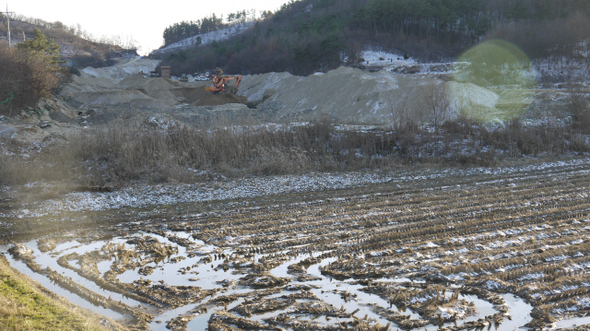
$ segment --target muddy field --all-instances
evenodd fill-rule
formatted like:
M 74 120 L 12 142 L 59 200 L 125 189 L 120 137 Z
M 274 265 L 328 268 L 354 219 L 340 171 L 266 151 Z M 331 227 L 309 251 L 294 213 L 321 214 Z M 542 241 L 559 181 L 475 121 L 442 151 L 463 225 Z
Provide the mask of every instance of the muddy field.
M 303 192 L 265 193 L 260 185 L 255 199 L 244 196 L 233 199 L 175 203 L 175 199 L 134 212 L 128 209 L 129 219 L 73 231 L 57 231 L 49 235 L 41 234 L 6 246 L 11 265 L 74 303 L 129 325 L 133 329 L 172 330 L 341 330 L 468 330 L 565 329 L 590 322 L 590 284 L 587 277 L 590 269 L 589 159 L 565 162 L 539 163 L 520 168 L 412 172 L 392 174 L 381 182 L 337 189 L 333 186 L 311 185 Z M 104 212 L 114 217 L 121 220 L 121 208 Z M 19 223 L 42 216 L 23 216 Z M 65 215 L 55 215 L 52 220 L 65 219 Z

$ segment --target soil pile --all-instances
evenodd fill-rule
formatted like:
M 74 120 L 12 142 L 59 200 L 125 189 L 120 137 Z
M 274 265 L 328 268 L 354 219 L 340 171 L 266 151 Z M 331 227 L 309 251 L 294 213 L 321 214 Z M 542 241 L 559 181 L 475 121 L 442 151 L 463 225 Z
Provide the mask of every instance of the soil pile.
M 249 102 L 260 102 L 258 109 L 273 113 L 276 119 L 309 121 L 325 117 L 337 123 L 364 124 L 374 124 L 378 125 L 398 123 L 410 117 L 420 122 L 428 122 L 427 98 L 432 97 L 432 89 L 436 86 L 444 88 L 451 107 L 450 119 L 455 116 L 463 109 L 474 108 L 494 114 L 501 113 L 503 109 L 496 109 L 505 101 L 503 97 L 492 90 L 470 83 L 448 81 L 433 76 L 396 74 L 386 70 L 375 72 L 369 72 L 354 68 L 342 67 L 323 74 L 319 73 L 306 77 L 299 77 L 284 73 L 272 73 L 244 77 L 239 94 L 244 96 Z
M 86 68 L 82 71 L 80 76 L 74 76 L 73 81 L 62 89 L 61 95 L 80 104 L 96 107 L 103 106 L 122 106 L 134 108 L 142 108 L 165 109 L 182 104 L 188 104 L 192 106 L 213 106 L 245 102 L 245 98 L 225 93 L 214 94 L 205 91 L 205 87 L 211 83 L 207 82 L 194 82 L 184 83 L 174 80 L 163 78 L 149 78 L 144 74 L 154 69 L 158 61 L 138 59 L 105 68 Z
M 116 65 L 108 67 L 98 68 L 88 67 L 83 70 L 83 72 L 91 76 L 99 78 L 110 78 L 116 80 L 120 80 L 131 75 L 138 74 L 148 74 L 152 71 L 154 71 L 159 63 L 159 60 L 152 60 L 136 58 L 137 59 L 124 59 L 119 61 Z
M 212 106 L 223 105 L 233 103 L 246 103 L 247 99 L 242 96 L 229 93 L 213 93 L 205 91 L 204 88 L 189 91 L 185 95 L 192 106 L 205 106 L 209 105 Z M 178 90 L 178 92 L 182 92 L 182 90 Z
M 161 78 L 148 78 L 143 74 L 157 61 L 137 59 L 106 68 L 87 68 L 67 86 L 62 90 L 62 95 L 80 104 L 94 107 L 117 107 L 151 109 L 161 111 L 176 107 L 187 108 L 209 107 L 206 111 L 217 111 L 231 104 L 242 104 L 244 108 L 256 106 L 256 114 L 270 121 L 310 121 L 326 118 L 338 124 L 357 124 L 382 125 L 399 124 L 411 119 L 419 123 L 429 123 L 428 99 L 432 97 L 432 91 L 435 87 L 444 89 L 450 105 L 449 120 L 466 109 L 474 109 L 487 120 L 499 119 L 507 110 L 526 107 L 516 103 L 509 93 L 503 93 L 467 82 L 452 81 L 439 75 L 405 75 L 394 73 L 387 68 L 374 73 L 354 68 L 343 67 L 324 73 L 319 73 L 305 77 L 294 76 L 288 73 L 269 73 L 260 75 L 244 76 L 238 94 L 206 92 L 205 88 L 210 82 L 195 81 L 187 82 Z M 531 103 L 535 97 L 532 93 L 525 101 L 516 101 Z M 441 104 L 445 100 L 431 100 L 430 103 Z
M 316 74 L 306 77 L 297 77 L 286 74 L 271 74 L 259 75 L 245 78 L 239 92 L 250 101 L 266 96 L 266 100 L 260 106 L 266 110 L 275 111 L 278 118 L 291 119 L 297 119 L 306 121 L 326 117 L 340 123 L 373 124 L 393 123 L 401 109 L 412 107 L 428 85 L 443 83 L 437 79 L 396 75 L 386 71 L 372 73 L 352 68 L 342 67 L 324 74 Z

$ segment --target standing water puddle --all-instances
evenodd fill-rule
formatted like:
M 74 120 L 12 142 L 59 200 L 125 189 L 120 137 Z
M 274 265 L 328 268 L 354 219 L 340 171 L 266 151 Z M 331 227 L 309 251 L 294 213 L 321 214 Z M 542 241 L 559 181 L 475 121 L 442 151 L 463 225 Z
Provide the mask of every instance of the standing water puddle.
M 23 262 L 14 259 L 9 255 L 5 255 L 13 268 L 22 273 L 27 275 L 32 279 L 40 283 L 50 291 L 60 296 L 67 298 L 68 301 L 82 308 L 87 309 L 104 316 L 116 320 L 122 320 L 128 317 L 111 310 L 96 305 L 65 289 L 50 281 L 47 277 L 31 271 Z
M 366 287 L 351 280 L 336 280 L 321 273 L 321 268 L 335 262 L 337 258 L 325 258 L 318 263 L 308 265 L 305 271 L 308 278 L 302 281 L 289 272 L 289 266 L 295 265 L 314 255 L 300 255 L 285 259 L 275 267 L 268 270 L 266 274 L 275 279 L 287 279 L 282 285 L 262 288 L 248 285 L 242 282 L 247 275 L 252 272 L 252 258 L 257 264 L 268 255 L 262 254 L 229 263 L 237 254 L 231 250 L 219 248 L 191 238 L 189 233 L 162 231 L 156 233 L 147 231 L 91 242 L 73 240 L 58 243 L 51 251 L 42 252 L 35 240 L 24 244 L 32 250 L 32 256 L 41 269 L 50 268 L 98 295 L 155 315 L 149 324 L 149 330 L 166 330 L 169 322 L 184 316 L 186 320 L 184 323 L 188 329 L 202 330 L 207 327 L 212 314 L 227 311 L 240 318 L 244 318 L 265 325 L 267 321 L 286 315 L 301 322 L 305 321 L 320 326 L 334 326 L 340 323 L 353 323 L 357 318 L 384 326 L 391 322 L 374 307 L 379 307 L 397 312 L 402 310 L 379 296 L 365 291 Z M 92 256 L 96 260 L 95 267 L 100 279 L 105 279 L 107 274 L 116 272 L 115 279 L 122 286 L 145 286 L 146 290 L 158 290 L 157 295 L 166 295 L 166 291 L 172 291 L 169 302 L 174 302 L 175 292 L 197 287 L 206 292 L 201 298 L 170 307 L 165 304 L 159 308 L 113 289 L 107 290 L 93 280 L 82 276 L 73 270 L 81 267 L 83 255 Z M 11 266 L 35 279 L 54 292 L 65 297 L 73 303 L 116 320 L 128 319 L 128 315 L 100 307 L 50 281 L 46 276 L 35 273 L 22 262 L 9 256 Z M 302 292 L 297 288 L 306 288 L 309 294 L 285 308 L 273 309 L 249 316 L 241 316 L 238 308 L 259 298 L 274 301 Z M 507 303 L 512 320 L 505 320 L 502 324 L 502 330 L 516 330 L 530 320 L 531 306 L 512 294 L 503 294 L 503 298 Z M 462 295 L 458 298 L 473 303 L 477 313 L 457 321 L 458 325 L 466 322 L 479 320 L 498 312 L 492 304 L 473 295 Z M 315 303 L 339 313 L 331 317 L 307 313 L 303 314 L 295 309 L 297 303 Z M 408 283 L 409 278 L 391 279 L 383 278 L 374 281 L 396 284 Z M 418 312 L 407 309 L 402 312 L 412 320 L 424 319 Z M 65 267 L 57 261 L 65 256 L 75 256 L 68 260 L 72 268 Z M 216 300 L 234 296 L 226 306 L 219 304 Z M 430 324 L 419 329 L 437 330 L 439 326 Z M 165 248 L 171 253 L 162 255 L 159 251 Z M 390 330 L 396 327 L 395 323 L 391 323 Z M 203 305 L 207 306 L 206 310 L 198 309 Z M 157 253 L 160 258 L 153 258 Z M 448 327 L 454 323 L 447 322 Z M 128 267 L 121 269 L 126 263 Z
M 557 322 L 554 323 L 550 330 L 556 329 L 563 328 L 565 329 L 583 325 L 586 325 L 590 324 L 590 317 L 575 317 L 573 318 L 561 320 Z

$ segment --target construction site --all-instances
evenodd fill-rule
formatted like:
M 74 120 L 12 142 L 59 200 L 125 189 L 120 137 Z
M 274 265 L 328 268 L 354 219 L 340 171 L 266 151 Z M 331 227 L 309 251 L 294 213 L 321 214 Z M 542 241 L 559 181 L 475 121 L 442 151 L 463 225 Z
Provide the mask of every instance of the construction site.
M 503 107 L 510 104 L 519 103 L 525 106 L 531 117 L 546 105 L 548 99 L 558 108 L 567 104 L 567 91 L 552 90 L 540 91 L 533 87 L 522 91 L 523 95 L 517 98 L 512 94 L 482 87 L 466 80 L 448 79 L 455 72 L 461 72 L 454 64 L 432 64 L 400 63 L 396 66 L 387 61 L 374 61 L 368 70 L 344 67 L 334 70 L 305 77 L 294 76 L 288 73 L 272 73 L 243 77 L 236 92 L 213 93 L 207 90 L 212 82 L 195 80 L 192 76 L 185 82 L 175 79 L 147 77 L 144 73 L 154 70 L 158 61 L 137 59 L 112 67 L 99 69 L 87 68 L 61 91 L 61 96 L 73 104 L 82 105 L 81 109 L 138 109 L 137 116 L 145 116 L 152 113 L 162 113 L 182 121 L 188 115 L 230 114 L 229 119 L 236 115 L 257 118 L 262 122 L 286 123 L 295 122 L 308 122 L 325 118 L 336 124 L 369 125 L 384 127 L 397 125 L 413 116 L 417 122 L 427 123 L 430 119 L 419 111 L 424 105 L 416 101 L 424 98 L 434 86 L 453 92 L 448 98 L 453 105 L 446 116 L 450 119 L 456 118 L 462 108 L 479 108 L 493 119 L 502 120 Z M 395 71 L 409 71 L 414 74 L 399 74 Z M 228 85 L 235 86 L 235 81 L 229 81 Z

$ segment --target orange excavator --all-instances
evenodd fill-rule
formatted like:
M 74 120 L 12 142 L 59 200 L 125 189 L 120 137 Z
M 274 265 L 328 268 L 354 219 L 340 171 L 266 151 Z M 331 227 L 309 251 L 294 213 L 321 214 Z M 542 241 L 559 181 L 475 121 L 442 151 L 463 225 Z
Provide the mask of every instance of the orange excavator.
M 220 68 L 216 68 L 215 75 L 212 79 L 212 86 L 206 87 L 205 90 L 211 92 L 226 92 L 226 88 L 228 88 L 230 93 L 236 93 L 241 81 L 242 77 L 241 75 L 235 76 L 224 75 L 224 71 Z M 236 80 L 235 87 L 227 87 L 227 83 L 232 80 Z

